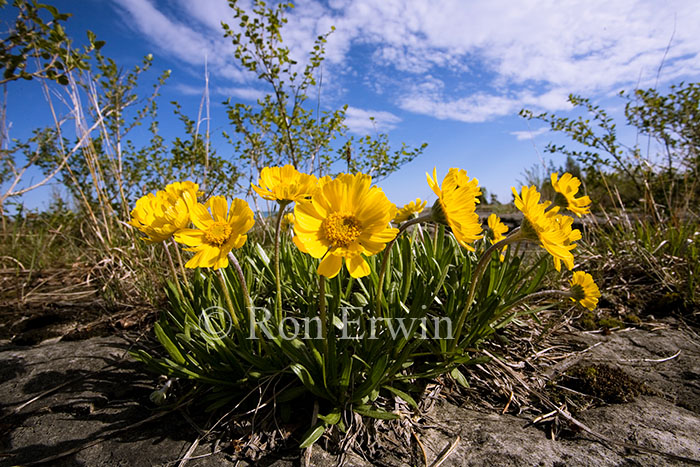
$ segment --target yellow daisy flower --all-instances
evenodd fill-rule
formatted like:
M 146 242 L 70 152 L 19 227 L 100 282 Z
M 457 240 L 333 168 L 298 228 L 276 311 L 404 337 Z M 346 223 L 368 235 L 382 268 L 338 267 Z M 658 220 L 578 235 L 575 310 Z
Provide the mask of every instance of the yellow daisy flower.
M 264 199 L 276 201 L 284 203 L 297 202 L 309 197 L 315 191 L 318 179 L 315 176 L 299 172 L 290 164 L 280 167 L 266 167 L 261 170 L 258 182 L 260 186 L 252 185 L 253 190 Z
M 285 230 L 293 228 L 295 222 L 295 218 L 293 213 L 288 213 L 283 216 L 282 221 L 281 230 Z
M 488 218 L 487 222 L 489 227 L 493 234 L 493 237 L 490 242 L 494 245 L 505 238 L 505 234 L 508 230 L 508 228 L 500 219 L 494 212 Z M 504 261 L 505 257 L 504 253 L 507 247 L 507 245 L 501 249 L 500 260 Z
M 179 230 L 175 235 L 175 240 L 191 247 L 185 250 L 197 252 L 185 265 L 188 268 L 206 267 L 216 269 L 228 267 L 227 254 L 234 248 L 241 248 L 247 239 L 246 233 L 251 229 L 254 224 L 253 212 L 244 200 L 237 198 L 232 200 L 230 207 L 225 197 L 215 196 L 208 200 L 206 205 L 197 202 L 189 196 L 187 198 L 191 219 L 196 228 Z
M 186 227 L 190 220 L 188 208 L 183 194 L 188 193 L 195 197 L 198 190 L 198 185 L 192 182 L 176 182 L 167 186 L 164 191 L 159 191 L 155 194 L 150 193 L 140 198 L 131 212 L 131 219 L 128 223 L 146 235 L 145 241 L 152 243 L 160 242 L 168 239 L 177 231 Z
M 557 207 L 545 212 L 550 202 L 539 203 L 541 195 L 534 186 L 527 187 L 523 186 L 521 197 L 513 187 L 514 201 L 515 205 L 524 215 L 521 231 L 523 236 L 532 240 L 538 240 L 543 248 L 552 255 L 557 272 L 561 270 L 560 262 L 564 262 L 569 270 L 573 269 L 574 259 L 571 251 L 577 246 L 571 242 L 574 237 L 573 231 L 569 231 L 565 228 L 566 222 L 557 218 L 559 208 Z
M 443 180 L 442 187 L 438 184 L 436 170 L 434 169 L 432 178 L 426 173 L 428 184 L 438 197 L 432 208 L 433 221 L 448 225 L 459 243 L 470 251 L 474 251 L 473 242 L 481 238 L 482 226 L 478 215 L 475 210 L 481 194 L 477 179 L 469 179 L 466 171 L 451 167 Z
M 174 203 L 183 196 L 183 193 L 188 192 L 194 196 L 195 200 L 197 196 L 203 193 L 199 191 L 199 187 L 196 183 L 189 181 L 185 181 L 183 182 L 175 182 L 170 184 L 166 186 L 164 191 L 167 195 L 169 200 Z
M 354 175 L 350 174 L 342 174 L 325 184 L 312 195 L 311 199 L 298 202 L 295 207 L 294 241 L 300 250 L 316 258 L 323 258 L 317 270 L 318 274 L 331 278 L 337 275 L 341 268 L 343 257 L 351 276 L 357 278 L 369 275 L 371 269 L 363 256 L 370 256 L 378 253 L 398 234 L 398 229 L 390 227 L 389 223 L 396 213 L 396 206 L 389 201 L 381 189 L 371 185 L 371 176 L 359 173 Z
M 428 201 L 423 201 L 419 198 L 416 198 L 416 200 L 409 203 L 400 208 L 393 220 L 394 223 L 399 224 L 411 218 L 415 214 L 420 214 L 424 209 Z
M 558 173 L 551 173 L 551 183 L 555 191 L 563 195 L 566 200 L 568 210 L 580 217 L 590 212 L 591 200 L 589 196 L 575 197 L 581 184 L 580 180 L 569 173 L 564 173 L 560 179 L 558 177 Z
M 556 213 L 559 208 L 554 208 L 549 212 L 554 212 L 553 218 L 556 226 L 562 232 L 566 239 L 565 245 L 576 247 L 574 243 L 582 238 L 581 230 L 571 228 L 574 220 L 572 217 Z M 559 271 L 560 269 L 560 260 L 555 256 L 554 259 L 555 268 Z
M 571 280 L 571 300 L 579 303 L 590 310 L 595 309 L 601 294 L 591 275 L 582 271 L 575 271 Z

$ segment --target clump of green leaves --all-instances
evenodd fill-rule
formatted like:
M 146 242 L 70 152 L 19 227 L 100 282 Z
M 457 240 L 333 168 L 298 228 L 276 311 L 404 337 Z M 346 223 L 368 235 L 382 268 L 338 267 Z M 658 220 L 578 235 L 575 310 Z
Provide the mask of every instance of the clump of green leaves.
M 73 69 L 88 69 L 92 51 L 98 50 L 104 45 L 104 41 L 98 41 L 92 32 L 87 31 L 88 45 L 81 49 L 72 47 L 72 41 L 67 35 L 62 25 L 71 15 L 59 12 L 54 6 L 38 3 L 34 0 L 14 0 L 12 6 L 17 10 L 17 16 L 11 28 L 3 38 L 0 48 L 0 68 L 4 69 L 0 84 L 4 84 L 18 79 L 31 80 L 35 78 L 51 80 L 65 86 L 69 83 L 68 74 Z M 0 0 L 0 8 L 7 8 L 7 0 Z M 50 16 L 48 21 L 41 16 Z
M 387 275 L 380 279 L 380 256 L 367 257 L 372 272 L 367 277 L 351 278 L 345 268 L 335 277 L 327 280 L 323 292 L 328 320 L 327 339 L 322 338 L 325 327 L 320 321 L 317 262 L 294 246 L 288 234 L 282 236 L 280 269 L 284 318 L 278 322 L 269 310 L 275 309 L 275 271 L 270 257 L 260 244 L 250 241 L 236 255 L 242 258 L 240 276 L 232 266 L 224 270 L 224 285 L 215 277 L 219 271 L 197 270 L 188 290 L 181 282 L 182 295 L 172 283 L 168 290 L 171 307 L 156 324 L 156 335 L 168 354 L 163 358 L 141 351 L 133 354 L 158 373 L 193 382 L 194 395 L 211 410 L 235 404 L 243 410 L 253 411 L 260 403 L 287 413 L 297 411 L 312 425 L 300 439 L 302 448 L 311 445 L 330 429 L 342 434 L 348 430 L 348 412 L 382 420 L 398 419 L 393 400 L 398 397 L 415 410 L 425 381 L 447 374 L 465 386 L 469 384 L 459 367 L 485 361 L 475 350 L 495 332 L 530 310 L 518 308 L 539 287 L 550 266 L 544 256 L 531 261 L 509 248 L 502 263 L 498 258 L 488 264 L 476 290 L 475 306 L 471 307 L 458 343 L 452 327 L 464 309 L 478 258 L 490 252 L 488 238 L 478 243 L 476 253 L 466 252 L 442 226 L 435 237 L 418 225 L 411 235 L 398 238 L 388 256 Z M 227 294 L 237 315 L 235 326 L 227 312 Z M 318 417 L 311 418 L 309 400 L 316 400 Z M 246 312 L 246 286 L 254 306 Z

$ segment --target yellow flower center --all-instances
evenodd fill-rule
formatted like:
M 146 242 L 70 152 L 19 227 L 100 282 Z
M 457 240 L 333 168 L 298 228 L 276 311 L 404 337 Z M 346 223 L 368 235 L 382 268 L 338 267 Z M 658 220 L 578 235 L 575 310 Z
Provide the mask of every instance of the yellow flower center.
M 222 221 L 217 221 L 210 225 L 204 233 L 204 237 L 207 242 L 208 243 L 220 246 L 230 237 L 232 230 L 231 226 L 227 223 Z
M 332 213 L 324 220 L 321 227 L 325 237 L 329 241 L 333 247 L 347 247 L 360 236 L 361 230 L 361 225 L 357 218 L 353 215 L 337 213 Z

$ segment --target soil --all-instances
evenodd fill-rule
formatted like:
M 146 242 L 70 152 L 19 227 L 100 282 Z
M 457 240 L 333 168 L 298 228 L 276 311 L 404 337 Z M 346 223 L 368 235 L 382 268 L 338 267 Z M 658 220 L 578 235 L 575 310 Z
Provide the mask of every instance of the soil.
M 572 423 L 569 416 L 555 413 L 543 418 L 550 410 L 538 405 L 510 404 L 503 387 L 493 387 L 493 405 L 479 402 L 479 397 L 456 399 L 443 390 L 425 413 L 414 415 L 414 432 L 398 440 L 386 433 L 380 456 L 368 461 L 356 453 L 346 453 L 342 460 L 348 465 L 435 465 L 441 459 L 441 466 L 541 465 L 545 466 L 592 465 L 700 465 L 700 341 L 696 330 L 671 317 L 651 324 L 609 332 L 575 332 L 558 335 L 558 345 L 575 349 L 560 358 L 548 358 L 552 350 L 536 347 L 524 365 L 517 362 L 489 362 L 485 367 L 502 368 L 533 385 L 532 374 L 545 375 L 544 383 L 534 390 L 552 399 L 578 422 Z M 205 415 L 182 409 L 167 411 L 157 410 L 148 398 L 159 382 L 126 354 L 136 337 L 111 335 L 71 341 L 57 337 L 23 346 L 9 338 L 0 341 L 0 465 L 31 465 L 37 463 L 54 466 L 101 465 L 107 466 L 176 465 L 190 450 L 186 466 L 248 465 L 243 461 L 237 463 L 235 444 L 208 436 L 193 449 L 189 450 L 208 420 Z M 336 465 L 342 459 L 323 450 L 321 441 L 310 453 L 292 449 L 270 454 L 257 461 L 256 465 Z M 411 454 L 399 446 L 409 443 Z

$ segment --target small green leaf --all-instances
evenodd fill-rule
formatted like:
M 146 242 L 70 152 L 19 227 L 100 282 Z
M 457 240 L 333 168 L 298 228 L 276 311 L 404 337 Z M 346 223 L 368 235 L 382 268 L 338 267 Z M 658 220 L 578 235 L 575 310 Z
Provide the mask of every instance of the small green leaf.
M 454 368 L 451 372 L 450 374 L 458 383 L 459 384 L 465 388 L 469 388 L 470 387 L 468 382 L 466 378 L 463 374 L 458 368 Z
M 394 387 L 388 386 L 384 386 L 384 388 L 391 392 L 405 401 L 414 409 L 418 410 L 418 405 L 412 397 L 406 393 Z
M 155 332 L 158 339 L 165 348 L 166 350 L 177 363 L 181 364 L 185 364 L 185 359 L 180 351 L 177 347 L 172 341 L 163 329 L 159 323 L 155 323 L 154 328 Z
M 393 413 L 380 410 L 374 409 L 369 408 L 369 406 L 364 405 L 362 406 L 357 406 L 353 407 L 353 410 L 360 415 L 369 417 L 377 419 L 388 420 L 394 420 L 399 418 L 399 415 Z
M 314 444 L 323 434 L 325 430 L 325 423 L 319 421 L 315 426 L 311 428 L 303 435 L 301 445 L 300 443 L 300 448 L 306 448 Z
M 331 412 L 327 415 L 318 415 L 318 418 L 324 421 L 329 425 L 334 425 L 338 423 L 341 419 L 341 414 L 339 409 L 335 409 L 335 410 Z
M 258 255 L 264 263 L 265 265 L 269 265 L 270 261 L 269 257 L 263 248 L 259 243 L 255 243 L 255 249 Z

